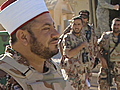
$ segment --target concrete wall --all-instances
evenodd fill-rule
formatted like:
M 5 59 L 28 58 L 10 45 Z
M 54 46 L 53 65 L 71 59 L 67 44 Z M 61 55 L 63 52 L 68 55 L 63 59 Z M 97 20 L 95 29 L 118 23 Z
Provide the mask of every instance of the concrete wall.
M 60 33 L 61 31 L 61 20 L 62 10 L 62 6 L 61 8 L 62 4 L 61 5 L 62 1 L 63 0 L 58 0 L 57 4 L 54 9 L 54 14 L 53 12 L 54 16 L 53 19 L 54 19 L 56 27 L 56 28 Z
M 72 15 L 69 5 L 70 7 L 69 3 L 67 3 L 62 0 L 58 0 L 58 1 L 53 10 L 50 10 L 50 12 L 55 22 L 56 29 L 58 30 L 60 34 L 64 32 L 62 31 L 66 28 L 66 24 L 67 25 L 65 21 L 66 21 L 72 18 L 73 14 Z
M 74 11 L 77 16 L 79 14 L 77 13 L 81 10 L 86 10 L 90 11 L 89 0 L 78 0 L 73 4 L 74 8 Z

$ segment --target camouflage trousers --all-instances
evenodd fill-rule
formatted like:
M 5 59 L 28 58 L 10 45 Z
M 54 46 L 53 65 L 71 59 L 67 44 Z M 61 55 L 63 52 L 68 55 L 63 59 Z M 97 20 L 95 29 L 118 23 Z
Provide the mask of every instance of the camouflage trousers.
M 90 88 L 90 83 L 88 78 L 86 78 L 86 73 L 81 74 L 83 75 L 79 75 L 80 77 L 71 78 L 69 75 L 68 80 L 70 81 L 73 88 L 73 90 L 89 90 Z
M 101 68 L 100 71 L 98 79 L 99 84 L 98 87 L 99 85 L 98 90 L 111 90 L 109 84 L 108 85 L 108 80 L 107 76 L 108 78 L 107 69 L 103 68 Z M 119 73 L 116 71 L 114 71 L 114 76 L 112 80 L 113 80 L 112 83 L 112 84 L 116 84 L 117 86 L 117 90 L 120 90 L 120 73 Z M 118 68 L 114 69 L 117 70 L 117 69 Z
M 66 72 L 67 76 L 68 74 L 68 79 L 71 83 L 72 87 L 73 85 L 74 90 L 89 90 L 90 86 L 89 80 L 90 81 L 92 77 L 92 70 L 89 65 L 93 64 L 90 62 L 85 63 L 87 64 L 83 64 L 81 61 L 77 60 L 72 60 L 74 59 L 71 60 L 67 59 L 66 61 L 65 59 L 63 63 L 62 61 L 62 67 Z

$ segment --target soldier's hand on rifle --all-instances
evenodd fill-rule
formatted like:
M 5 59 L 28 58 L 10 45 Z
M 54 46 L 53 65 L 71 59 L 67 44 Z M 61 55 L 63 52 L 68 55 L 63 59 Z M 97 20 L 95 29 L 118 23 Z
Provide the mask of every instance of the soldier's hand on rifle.
M 108 66 L 105 58 L 99 53 L 98 52 L 97 57 L 100 58 L 101 64 L 103 68 L 108 68 Z

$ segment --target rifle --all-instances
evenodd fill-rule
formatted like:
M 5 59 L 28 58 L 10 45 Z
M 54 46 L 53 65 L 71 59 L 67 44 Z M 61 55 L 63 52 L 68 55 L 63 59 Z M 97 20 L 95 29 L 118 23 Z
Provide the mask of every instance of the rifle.
M 103 56 L 105 59 L 107 63 L 108 67 L 107 72 L 106 70 L 107 74 L 107 81 L 109 86 L 114 86 L 112 84 L 112 80 L 114 76 L 113 76 L 112 72 L 114 68 L 114 66 L 112 62 L 110 60 L 110 53 L 108 49 L 108 51 L 104 49 L 103 50 Z

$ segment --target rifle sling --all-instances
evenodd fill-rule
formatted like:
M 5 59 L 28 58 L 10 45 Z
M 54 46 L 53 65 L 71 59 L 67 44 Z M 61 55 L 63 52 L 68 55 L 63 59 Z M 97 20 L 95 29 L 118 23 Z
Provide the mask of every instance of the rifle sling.
M 116 42 L 114 47 L 110 52 L 110 54 L 113 52 L 120 42 L 119 43 L 120 35 L 119 33 L 118 38 L 117 44 Z

